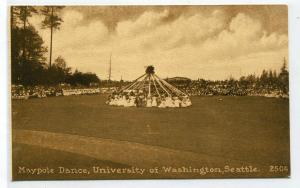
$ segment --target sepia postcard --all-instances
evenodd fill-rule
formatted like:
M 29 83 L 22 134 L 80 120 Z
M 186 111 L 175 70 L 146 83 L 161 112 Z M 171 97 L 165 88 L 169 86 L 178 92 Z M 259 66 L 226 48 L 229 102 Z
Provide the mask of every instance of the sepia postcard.
M 288 43 L 288 7 L 283 5 L 140 5 L 112 6 L 10 6 L 9 26 L 10 30 L 11 107 L 12 157 L 12 177 L 14 181 L 36 180 L 169 179 L 246 178 L 288 178 L 290 173 L 289 98 Z

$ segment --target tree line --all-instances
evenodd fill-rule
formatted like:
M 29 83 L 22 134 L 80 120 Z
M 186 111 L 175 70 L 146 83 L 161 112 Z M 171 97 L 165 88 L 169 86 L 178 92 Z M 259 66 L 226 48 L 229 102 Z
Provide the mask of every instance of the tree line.
M 193 81 L 193 85 L 197 85 L 204 88 L 210 85 L 217 85 L 228 86 L 228 88 L 239 88 L 243 90 L 250 89 L 258 90 L 262 89 L 275 90 L 279 90 L 286 94 L 288 94 L 289 90 L 289 74 L 286 61 L 284 57 L 282 66 L 278 74 L 275 70 L 263 70 L 261 74 L 259 75 L 251 74 L 247 76 L 242 76 L 238 79 L 230 78 L 225 80 L 213 81 L 201 79 L 196 80 L 198 81 Z
M 56 57 L 53 62 L 52 51 L 54 32 L 60 29 L 60 26 L 63 21 L 60 15 L 61 11 L 64 7 L 62 6 L 46 6 L 42 7 L 24 6 L 12 6 L 10 10 L 11 18 L 10 16 L 11 42 L 11 72 L 12 84 L 21 84 L 25 86 L 42 85 L 56 85 L 62 83 L 68 83 L 72 85 L 89 85 L 92 83 L 99 83 L 99 79 L 95 73 L 84 73 L 77 70 L 72 72 L 71 68 L 67 66 L 65 59 L 61 56 Z M 50 33 L 49 55 L 48 62 L 45 56 L 49 49 L 45 46 L 42 38 L 34 27 L 28 20 L 34 15 L 39 15 L 44 17 L 41 23 L 41 29 L 48 29 Z
M 268 70 L 270 71 L 264 70 L 263 70 L 260 76 L 250 75 L 246 77 L 241 77 L 239 80 L 240 85 L 244 87 L 248 87 L 250 85 L 260 88 L 273 88 L 280 89 L 284 93 L 288 93 L 289 89 L 289 73 L 287 68 L 287 64 L 285 59 L 284 57 L 284 62 L 278 74 L 276 71 Z

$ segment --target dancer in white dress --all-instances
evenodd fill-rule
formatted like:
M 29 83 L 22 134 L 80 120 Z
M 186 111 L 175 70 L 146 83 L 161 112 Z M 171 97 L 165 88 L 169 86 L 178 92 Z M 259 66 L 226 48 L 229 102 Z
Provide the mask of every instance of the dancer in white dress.
M 165 103 L 166 107 L 174 107 L 173 101 L 171 97 L 166 97 L 166 99 Z
M 119 100 L 116 102 L 117 107 L 118 106 L 123 106 L 124 102 L 123 104 L 123 99 L 122 95 L 119 95 L 117 99 Z
M 122 97 L 121 106 L 127 106 L 127 102 L 128 104 L 126 97 L 126 95 L 123 95 Z
M 177 98 L 179 97 L 174 97 L 174 107 L 180 107 L 180 105 L 181 101 Z
M 108 102 L 109 105 L 114 105 L 115 100 L 113 96 L 111 99 L 110 97 L 110 100 Z
M 157 107 L 157 99 L 154 95 L 154 97 L 152 97 L 152 105 L 151 103 L 152 107 Z
M 187 97 L 185 96 L 182 101 L 181 106 L 183 107 L 187 107 L 192 105 L 191 100 Z
M 186 98 L 183 98 L 182 100 L 181 107 L 187 107 L 186 100 Z
M 123 100 L 124 106 L 125 107 L 130 107 L 130 99 L 128 98 L 127 100 L 126 97 L 124 102 Z
M 162 99 L 158 107 L 161 108 L 166 108 L 166 104 L 165 99 Z
M 148 97 L 146 101 L 146 107 L 152 107 L 152 101 L 150 97 Z
M 191 100 L 188 98 L 187 99 L 187 103 L 186 101 L 187 106 L 191 106 L 192 104 Z
M 129 103 L 130 108 L 131 107 L 136 106 L 135 102 L 136 100 L 137 99 L 133 96 L 130 96 Z

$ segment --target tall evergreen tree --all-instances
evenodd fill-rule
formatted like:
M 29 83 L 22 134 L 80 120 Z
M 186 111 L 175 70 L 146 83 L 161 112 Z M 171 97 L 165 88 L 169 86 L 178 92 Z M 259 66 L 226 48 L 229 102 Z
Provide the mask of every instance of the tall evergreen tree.
M 53 34 L 54 30 L 59 30 L 60 28 L 60 26 L 63 21 L 59 15 L 59 12 L 65 7 L 61 6 L 47 6 L 41 9 L 41 13 L 44 15 L 44 19 L 42 22 L 42 28 L 45 29 L 50 29 L 50 46 L 49 63 L 49 67 L 51 67 L 52 61 L 52 50 L 53 38 Z
M 23 31 L 22 43 L 22 55 L 23 61 L 26 61 L 26 45 L 27 37 L 28 33 L 26 33 L 26 29 L 29 24 L 28 23 L 28 18 L 32 16 L 35 13 L 37 13 L 37 9 L 32 6 L 17 6 L 11 8 L 11 16 L 12 26 L 16 24 L 16 19 L 15 14 L 21 23 Z
M 259 81 L 261 86 L 263 86 L 263 87 L 267 85 L 268 81 L 268 72 L 265 70 L 263 70 L 261 76 L 260 75 L 260 80 Z
M 281 88 L 284 92 L 284 93 L 288 93 L 289 87 L 289 72 L 288 72 L 286 59 L 284 58 L 283 60 L 283 64 L 281 68 L 281 70 L 278 76 L 278 78 Z
M 27 45 L 25 49 L 26 51 L 26 59 L 23 58 L 22 51 L 23 46 L 21 40 L 23 38 L 24 32 L 22 28 L 15 27 L 11 32 L 11 55 L 12 77 L 12 83 L 27 85 L 31 85 L 36 84 L 42 80 L 43 76 L 39 71 L 43 71 L 43 67 L 45 60 L 44 55 L 47 50 L 43 45 L 44 42 L 32 25 L 28 27 L 26 27 L 25 31 L 27 35 L 26 40 Z

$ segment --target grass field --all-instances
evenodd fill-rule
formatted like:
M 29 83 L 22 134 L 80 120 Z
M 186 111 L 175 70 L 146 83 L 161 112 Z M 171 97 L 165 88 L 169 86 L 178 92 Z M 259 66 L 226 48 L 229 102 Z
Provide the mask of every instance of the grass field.
M 76 135 L 137 143 L 205 155 L 206 156 L 217 157 L 224 160 L 218 161 L 218 165 L 224 165 L 231 160 L 238 161 L 242 163 L 262 166 L 275 165 L 289 165 L 289 107 L 288 100 L 284 99 L 257 97 L 192 97 L 193 105 L 189 108 L 170 108 L 166 109 L 150 108 L 131 108 L 117 107 L 105 105 L 106 95 L 92 95 L 90 96 L 76 96 L 26 100 L 22 101 L 12 101 L 12 121 L 13 135 L 15 130 L 29 130 Z M 84 156 L 80 156 L 39 147 L 14 143 L 13 148 L 13 173 L 19 165 L 33 165 L 32 160 L 35 165 L 72 165 L 74 161 L 82 165 L 98 163 L 102 165 L 119 165 L 113 161 L 101 161 Z M 272 174 L 266 172 L 260 175 L 266 177 L 286 176 L 290 172 Z M 14 175 L 15 179 L 28 179 L 33 178 Z M 44 177 L 34 177 L 38 179 L 48 179 Z M 32 157 L 23 157 L 24 155 L 29 156 L 32 152 Z M 62 177 L 69 179 L 74 179 L 74 177 Z M 55 176 L 51 178 L 60 179 Z M 96 178 L 91 176 L 89 178 Z

